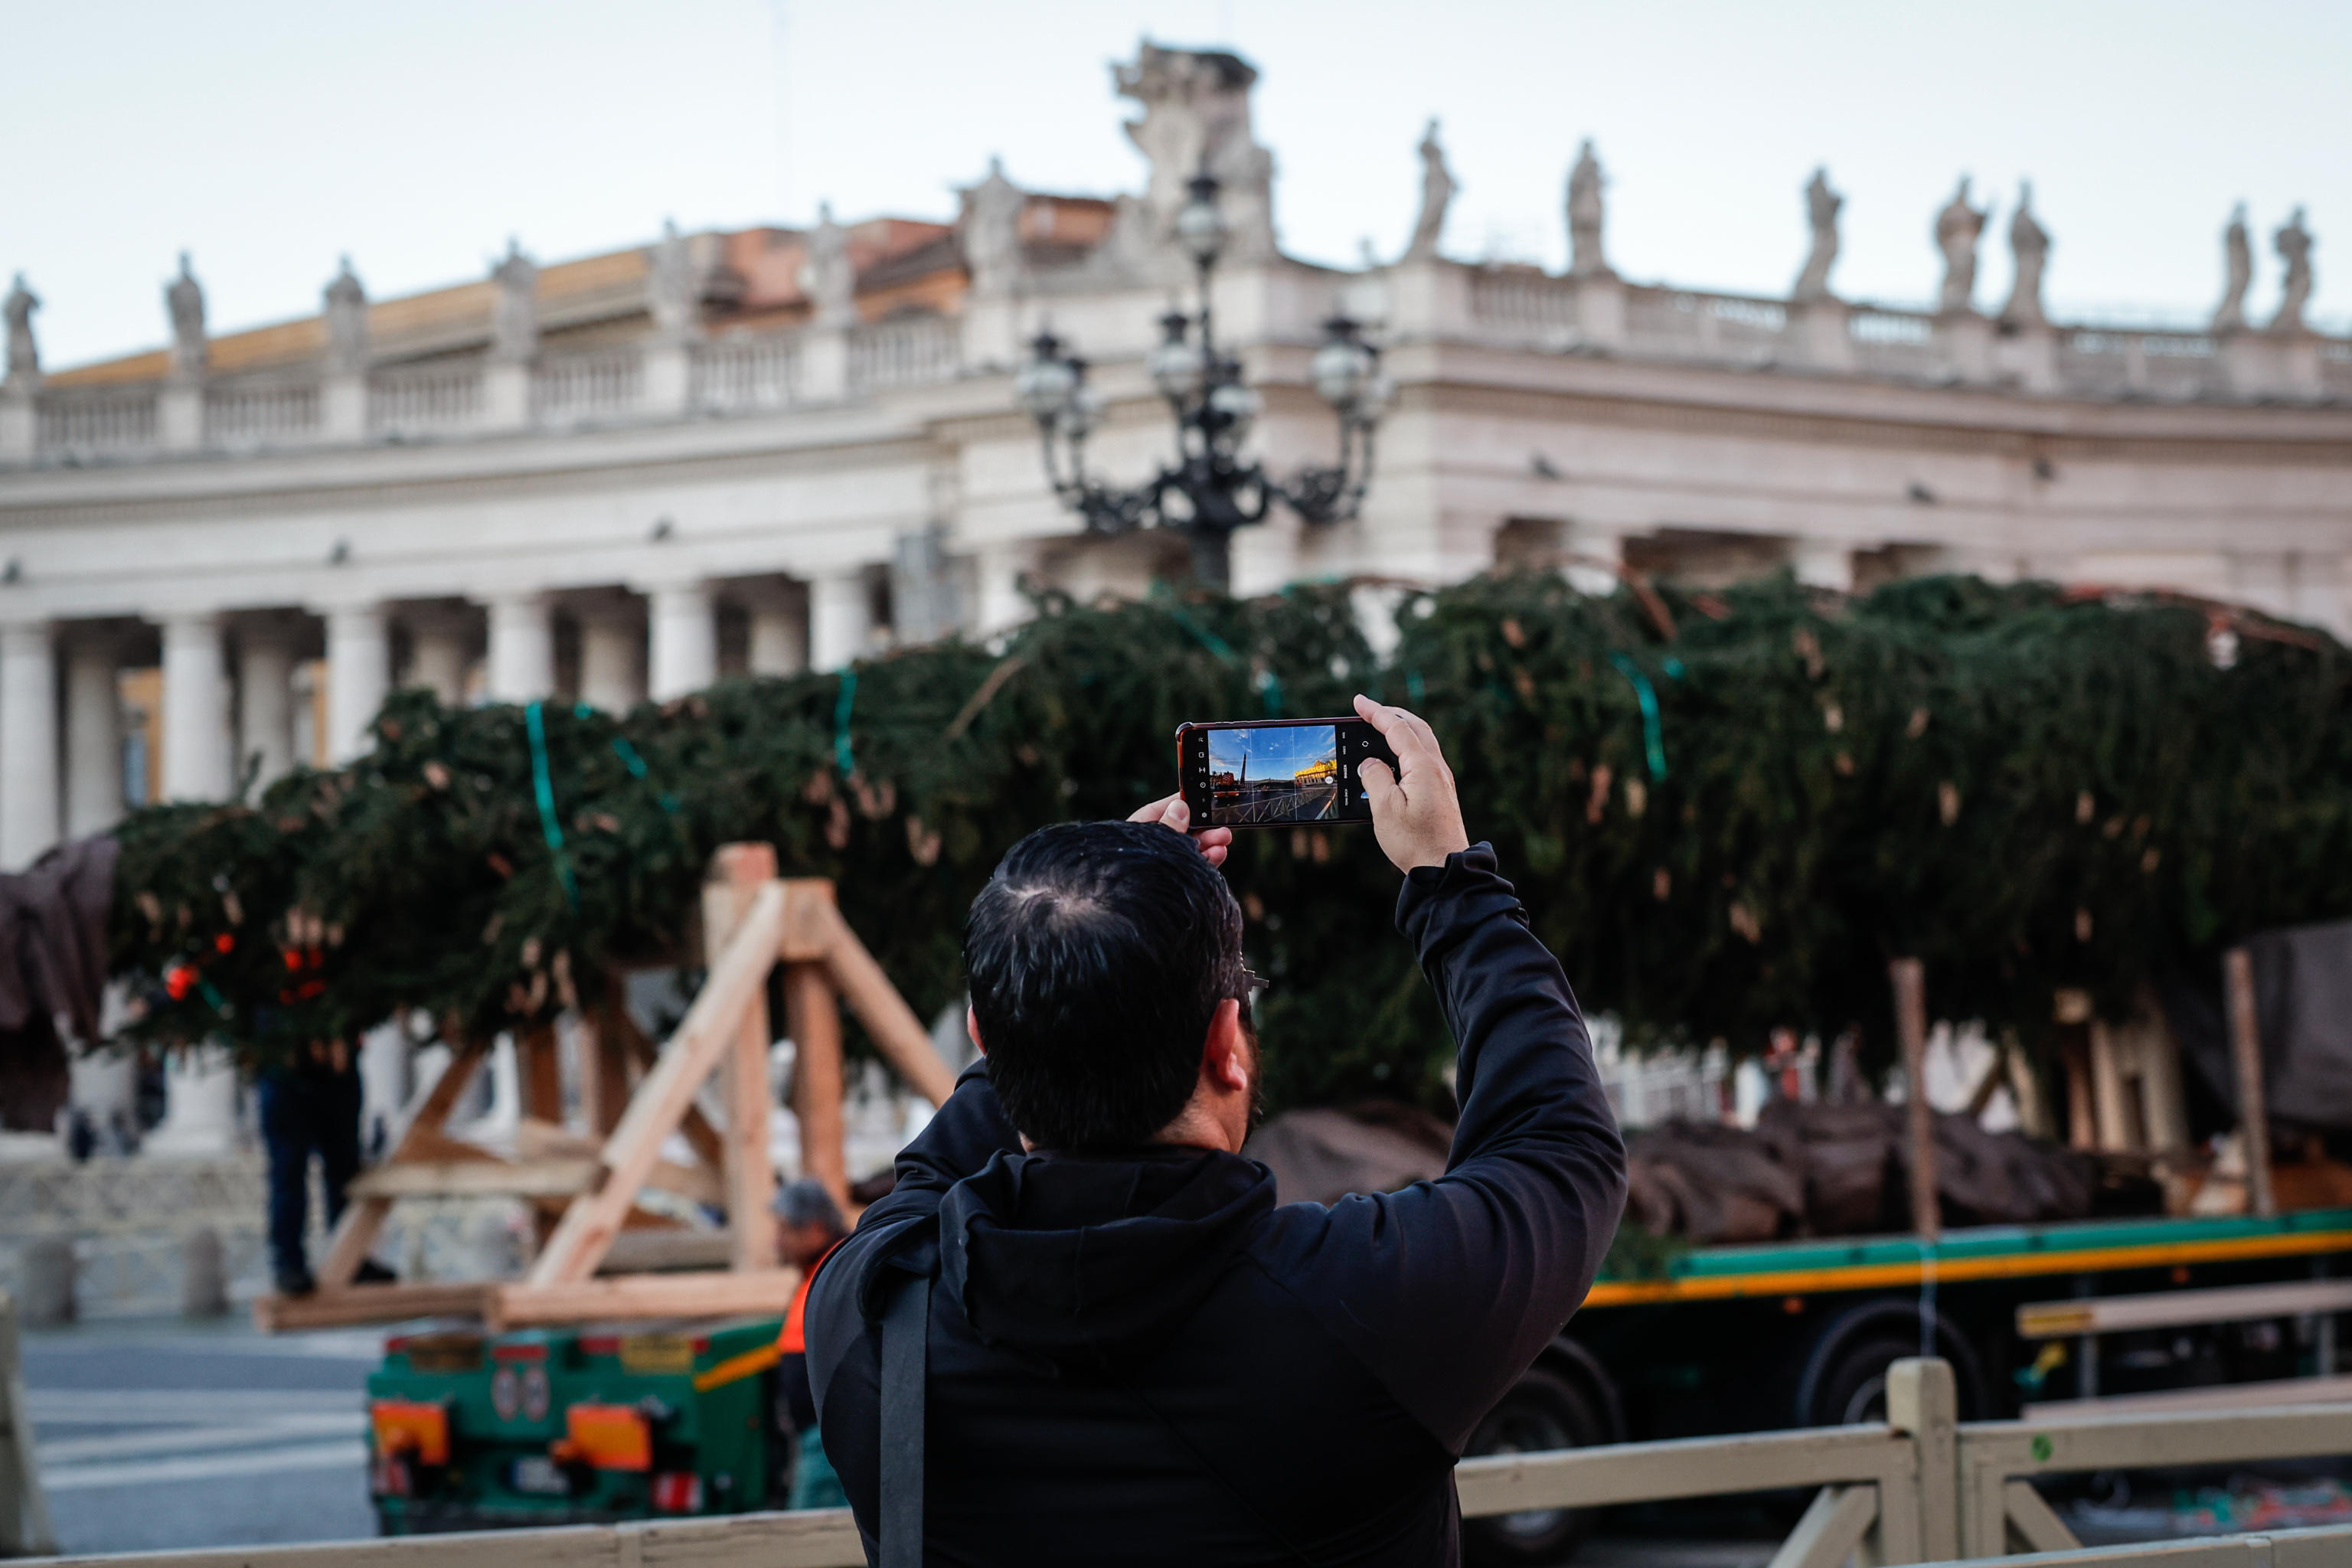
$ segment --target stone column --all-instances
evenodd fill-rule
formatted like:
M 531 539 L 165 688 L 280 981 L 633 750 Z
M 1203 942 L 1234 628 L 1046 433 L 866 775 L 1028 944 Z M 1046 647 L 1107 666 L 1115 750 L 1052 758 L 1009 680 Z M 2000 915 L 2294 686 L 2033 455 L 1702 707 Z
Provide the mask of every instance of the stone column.
M 327 613 L 326 642 L 329 688 L 327 710 L 328 743 L 331 761 L 340 763 L 363 755 L 373 747 L 370 726 L 390 689 L 390 649 L 386 617 L 381 604 L 335 607 Z
M 247 766 L 255 769 L 254 787 L 256 794 L 291 771 L 295 763 L 293 679 L 294 659 L 289 637 L 281 626 L 257 626 L 240 629 L 237 679 L 238 731 L 236 767 L 240 777 Z
M 838 402 L 848 396 L 848 333 L 840 327 L 813 327 L 804 328 L 799 336 L 800 356 L 795 401 L 819 404 Z
M 66 834 L 70 839 L 87 837 L 110 828 L 121 817 L 123 766 L 117 684 L 119 648 L 111 640 L 89 639 L 74 644 L 68 656 L 66 724 Z
M 648 590 L 648 648 L 647 693 L 654 701 L 665 701 L 709 687 L 717 677 L 717 630 L 711 595 L 707 583 L 696 582 L 656 586 Z
M 35 390 L 38 377 L 20 378 L 13 377 L 0 386 L 0 461 L 29 459 L 35 453 L 37 443 L 37 426 Z
M 170 1054 L 165 1066 L 165 1116 L 142 1144 L 142 1152 L 152 1156 L 192 1158 L 217 1157 L 231 1152 L 236 1142 L 238 1075 L 228 1051 L 215 1045 L 187 1047 Z
M 845 668 L 866 651 L 872 619 L 872 603 L 864 571 L 858 567 L 813 578 L 810 583 L 810 659 L 813 669 L 831 672 Z
M 1572 523 L 1563 531 L 1561 550 L 1571 558 L 1563 563 L 1562 574 L 1579 593 L 1602 598 L 1617 591 L 1622 581 L 1618 569 L 1622 564 L 1624 535 L 1621 531 L 1601 524 Z
M 166 801 L 216 801 L 226 797 L 233 785 L 227 716 L 227 693 L 219 616 L 211 613 L 177 616 L 164 621 L 162 640 L 163 701 L 161 798 Z
M 553 650 L 549 601 L 544 594 L 504 595 L 488 600 L 488 695 L 494 701 L 520 703 L 547 699 L 553 691 Z
M 57 685 L 51 626 L 46 621 L 0 624 L 0 870 L 20 871 L 57 842 L 59 829 L 59 759 L 57 720 Z
M 397 1017 L 365 1032 L 359 1045 L 358 1066 L 362 1085 L 361 1145 L 363 1158 L 372 1157 L 375 1151 L 389 1148 L 397 1130 L 396 1123 L 411 1092 L 413 1046 L 404 1024 Z
M 646 694 L 644 668 L 645 632 L 634 616 L 623 609 L 603 607 L 581 613 L 580 700 L 610 713 L 625 713 Z
M 1433 258 L 1403 260 L 1390 269 L 1387 276 L 1391 331 L 1397 341 L 1453 341 L 1465 335 L 1473 326 L 1470 268 Z
M 1990 379 L 1993 333 L 1991 321 L 1971 310 L 1953 310 L 1937 315 L 1932 325 L 1933 341 L 1946 374 L 1963 384 L 1981 384 Z
M 808 667 L 808 628 L 805 605 L 779 596 L 756 604 L 751 613 L 748 667 L 753 675 L 782 676 L 800 673 Z
M 1623 344 L 1627 336 L 1627 314 L 1624 284 L 1612 274 L 1580 279 L 1577 285 L 1579 328 L 1585 342 L 1600 348 L 1614 348 Z
M 464 627 L 453 617 L 439 614 L 413 616 L 407 621 L 411 636 L 411 664 L 404 685 L 429 689 L 444 706 L 455 707 L 464 702 L 468 653 Z
M 986 546 L 976 554 L 972 629 L 976 636 L 986 637 L 1016 626 L 1030 619 L 1034 610 L 1022 591 L 1023 581 L 1035 567 L 1035 551 L 1024 542 L 1013 542 Z
M 1843 541 L 1799 540 L 1790 546 L 1790 560 L 1799 581 L 1806 585 L 1844 593 L 1851 592 L 1853 584 L 1853 547 Z
M 2039 321 L 2021 325 L 2009 342 L 2010 358 L 2023 391 L 2039 395 L 2057 395 L 2061 390 L 2059 369 L 2059 340 L 2057 331 L 2048 322 Z
M 1825 296 L 1791 304 L 1789 308 L 1790 323 L 1803 364 L 1830 373 L 1850 373 L 1854 369 L 1856 358 L 1850 331 L 1850 307 L 1843 300 Z

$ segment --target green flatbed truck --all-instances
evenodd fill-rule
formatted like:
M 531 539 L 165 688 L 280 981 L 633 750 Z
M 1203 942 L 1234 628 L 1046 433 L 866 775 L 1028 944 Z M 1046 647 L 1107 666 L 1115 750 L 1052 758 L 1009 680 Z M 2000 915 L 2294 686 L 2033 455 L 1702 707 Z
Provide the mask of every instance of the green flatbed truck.
M 2195 1390 L 2232 1384 L 2279 1383 L 2278 1398 L 2352 1397 L 2352 1379 L 2335 1379 L 2337 1321 L 2352 1308 L 2352 1208 L 2276 1215 L 2150 1218 L 1954 1229 L 1934 1243 L 1890 1236 L 1701 1247 L 1675 1258 L 1655 1279 L 1603 1278 L 1568 1327 L 1473 1436 L 1471 1453 L 1496 1453 L 1883 1419 L 1885 1372 L 1897 1358 L 1933 1352 L 1954 1364 L 1962 1419 L 2007 1418 L 2029 1405 L 2104 1398 L 2117 1411 L 2197 1399 Z M 1487 1562 L 1556 1563 L 1572 1545 L 1581 1521 L 1563 1510 L 1468 1521 L 1472 1543 Z
M 2336 1318 L 2352 1310 L 2352 1267 L 2329 1276 L 2352 1251 L 2352 1208 L 2267 1217 L 2158 1218 L 1953 1230 L 1932 1246 L 1897 1236 L 1695 1248 L 1650 1279 L 1608 1278 L 1472 1439 L 1473 1454 L 1877 1419 L 1888 1365 L 1927 1349 L 1954 1363 L 1964 1418 L 2008 1416 L 2028 1403 L 2334 1375 Z M 434 1323 L 395 1331 L 369 1385 L 373 1502 L 386 1534 L 741 1511 L 782 1506 L 793 1458 L 773 1392 L 777 1319 L 713 1323 L 625 1324 L 487 1334 L 476 1324 Z M 1582 1521 L 1560 1510 L 1469 1521 L 1471 1545 L 1486 1562 L 1555 1563 L 1572 1546 Z M 2325 1384 L 2285 1384 L 2305 1398 Z
M 770 1316 L 719 1322 L 637 1323 L 519 1331 L 494 1336 L 462 1320 L 410 1325 L 388 1338 L 383 1363 L 368 1380 L 371 1490 L 382 1533 L 392 1535 L 513 1526 L 605 1522 L 661 1515 L 731 1513 L 783 1506 L 792 1462 L 791 1439 L 779 1422 L 774 1382 L 780 1320 Z

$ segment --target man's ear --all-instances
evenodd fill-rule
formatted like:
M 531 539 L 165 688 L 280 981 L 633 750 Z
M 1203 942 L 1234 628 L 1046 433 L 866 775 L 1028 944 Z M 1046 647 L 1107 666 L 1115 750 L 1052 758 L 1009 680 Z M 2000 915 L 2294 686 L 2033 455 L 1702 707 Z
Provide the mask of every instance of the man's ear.
M 1230 998 L 1221 1002 L 1212 1018 L 1204 1041 L 1202 1064 L 1202 1075 L 1212 1088 L 1227 1094 L 1246 1092 L 1250 1087 L 1249 1066 L 1240 1018 L 1240 1002 Z
M 966 1020 L 968 1036 L 978 1052 L 984 1058 L 988 1052 L 977 1022 L 976 1010 L 968 1005 Z

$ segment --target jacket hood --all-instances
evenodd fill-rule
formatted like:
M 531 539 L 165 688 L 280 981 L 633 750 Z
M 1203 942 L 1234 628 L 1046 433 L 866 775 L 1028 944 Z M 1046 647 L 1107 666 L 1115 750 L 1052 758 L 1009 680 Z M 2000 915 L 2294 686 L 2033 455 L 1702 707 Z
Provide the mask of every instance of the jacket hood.
M 1170 1148 L 1104 1156 L 999 1152 L 982 1170 L 944 1193 L 940 1211 L 940 1284 L 983 1342 L 1040 1353 L 1058 1362 L 1094 1363 L 1148 1349 L 1182 1321 L 1210 1291 L 1255 1226 L 1275 1205 L 1274 1179 L 1263 1165 L 1223 1152 Z

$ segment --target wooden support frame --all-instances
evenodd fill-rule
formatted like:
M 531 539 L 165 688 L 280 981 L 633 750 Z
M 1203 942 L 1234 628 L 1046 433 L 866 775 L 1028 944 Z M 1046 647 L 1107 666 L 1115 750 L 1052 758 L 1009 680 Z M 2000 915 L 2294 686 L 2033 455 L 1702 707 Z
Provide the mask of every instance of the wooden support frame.
M 1927 1026 L 1923 964 L 1916 958 L 1897 958 L 1889 964 L 1896 1026 L 1907 1084 L 1906 1104 L 1910 1163 L 1910 1195 L 1914 1231 L 1921 1241 L 1932 1244 L 1940 1237 L 1940 1216 L 1933 1115 L 1926 1092 Z
M 2272 1173 L 2265 1080 L 2251 954 L 2243 946 L 2229 950 L 2224 957 L 2225 1000 L 2239 1102 L 2240 1132 L 2246 1169 L 2251 1206 L 2255 1215 L 2271 1216 L 2277 1213 Z
M 265 1329 L 359 1323 L 438 1313 L 480 1314 L 493 1328 L 605 1318 L 702 1316 L 783 1308 L 797 1275 L 774 1267 L 769 1117 L 767 982 L 781 963 L 789 1026 L 800 1051 L 792 1097 L 801 1120 L 803 1167 L 849 1206 L 842 1143 L 841 1004 L 847 1002 L 900 1077 L 937 1105 L 952 1091 L 953 1079 L 919 1021 L 841 916 L 830 880 L 779 879 L 771 846 L 731 845 L 713 856 L 701 902 L 707 979 L 672 1038 L 656 1049 L 630 1019 L 615 987 L 581 1025 L 583 1106 L 593 1135 L 563 1129 L 562 1078 L 552 1026 L 533 1027 L 515 1041 L 526 1108 L 512 1161 L 448 1137 L 442 1128 L 487 1053 L 482 1042 L 470 1042 L 436 1085 L 392 1158 L 360 1180 L 314 1296 L 256 1304 Z M 448 1194 L 515 1194 L 541 1206 L 543 1241 L 524 1279 L 507 1283 L 360 1286 L 351 1283 L 397 1198 Z M 633 1275 L 606 1268 L 616 1238 L 635 1226 L 668 1224 L 637 1207 L 647 1188 L 674 1192 L 727 1210 L 727 1270 Z M 702 1085 L 718 1078 L 727 1125 L 714 1126 L 696 1100 Z M 663 1158 L 662 1147 L 674 1131 L 684 1135 L 700 1163 L 688 1168 Z M 633 1058 L 644 1075 L 620 1105 Z

